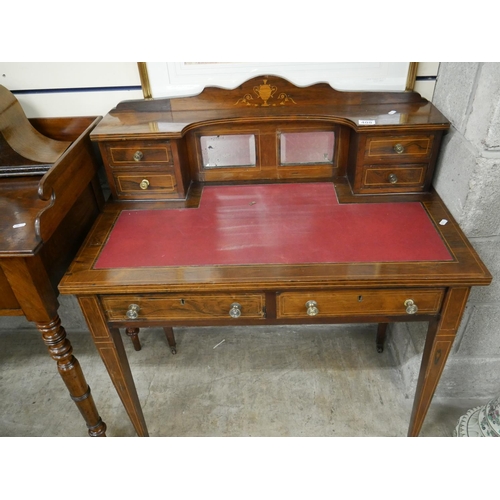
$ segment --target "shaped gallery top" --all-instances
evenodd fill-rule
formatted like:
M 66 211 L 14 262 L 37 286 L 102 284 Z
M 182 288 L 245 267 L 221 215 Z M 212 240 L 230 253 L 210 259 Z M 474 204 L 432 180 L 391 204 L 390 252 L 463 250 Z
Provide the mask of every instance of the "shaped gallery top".
M 233 89 L 208 87 L 197 96 L 123 101 L 108 113 L 91 136 L 93 140 L 123 139 L 146 134 L 151 138 L 179 138 L 193 128 L 206 125 L 259 122 L 282 120 L 306 121 L 344 124 L 359 132 L 379 130 L 402 131 L 406 129 L 447 130 L 450 123 L 439 110 L 416 92 L 346 92 L 334 90 L 328 83 L 319 83 L 305 87 L 299 87 L 280 77 L 270 75 L 253 78 Z

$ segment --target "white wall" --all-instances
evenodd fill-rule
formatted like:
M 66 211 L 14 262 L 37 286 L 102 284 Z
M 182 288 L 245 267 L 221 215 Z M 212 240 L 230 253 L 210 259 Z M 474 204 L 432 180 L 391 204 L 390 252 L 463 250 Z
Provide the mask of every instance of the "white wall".
M 143 98 L 137 62 L 56 62 L 0 62 L 0 84 L 12 91 L 16 96 L 28 117 L 79 116 L 103 116 L 119 102 L 125 100 Z
M 28 117 L 75 116 L 103 116 L 121 101 L 143 98 L 137 62 L 0 62 L 0 84 L 13 91 Z M 155 97 L 177 94 L 196 94 L 202 90 L 199 81 L 209 84 L 222 83 L 235 86 L 250 77 L 267 72 L 281 74 L 300 86 L 321 81 L 329 81 L 336 89 L 362 90 L 368 88 L 375 90 L 404 90 L 408 63 L 373 63 L 154 63 L 147 63 Z M 439 63 L 419 63 L 415 90 L 428 99 L 432 99 Z
M 327 81 L 334 89 L 342 91 L 403 91 L 406 86 L 410 62 L 228 62 L 148 62 L 147 67 L 153 97 L 174 97 L 195 95 L 201 92 L 205 86 L 219 86 L 225 88 L 234 88 L 251 78 L 263 75 L 275 75 L 283 77 L 298 86 L 305 86 Z

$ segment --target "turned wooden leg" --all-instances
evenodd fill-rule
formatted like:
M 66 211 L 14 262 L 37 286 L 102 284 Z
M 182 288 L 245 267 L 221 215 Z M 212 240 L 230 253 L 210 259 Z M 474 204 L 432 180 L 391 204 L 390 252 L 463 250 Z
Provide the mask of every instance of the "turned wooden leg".
M 384 350 L 385 343 L 386 339 L 386 335 L 388 324 L 386 323 L 379 323 L 378 326 L 377 334 L 376 339 L 376 344 L 377 352 L 381 354 Z
M 453 288 L 448 290 L 442 309 L 441 316 L 430 321 L 426 339 L 416 391 L 410 424 L 407 436 L 418 436 L 443 370 L 461 321 L 469 293 L 470 288 Z
M 93 437 L 105 437 L 106 426 L 99 416 L 91 394 L 90 388 L 86 382 L 78 360 L 72 355 L 72 347 L 61 324 L 59 316 L 56 316 L 50 323 L 37 323 L 36 326 L 41 333 L 45 344 L 48 348 L 50 355 L 57 363 L 58 370 L 70 393 L 71 398 L 75 402 L 87 425 L 89 435 Z
M 86 423 L 89 436 L 105 437 L 106 426 L 102 421 L 98 413 L 78 360 L 72 355 L 72 347 L 68 339 L 57 312 L 58 306 L 57 296 L 40 254 L 24 259 L 2 259 L 2 268 L 27 320 L 35 323 L 42 336 L 51 356 L 57 363 L 58 370 L 63 380 Z
M 172 327 L 164 327 L 164 332 L 171 350 L 172 354 L 176 354 L 176 345 L 174 333 Z
M 148 436 L 148 431 L 129 364 L 120 333 L 118 328 L 109 328 L 106 322 L 105 314 L 97 298 L 93 296 L 78 297 L 79 303 L 97 349 L 103 361 L 120 398 L 138 435 L 143 436 Z
M 138 328 L 126 328 L 125 332 L 130 338 L 133 344 L 135 351 L 140 351 L 141 349 L 141 344 L 139 338 L 139 333 L 140 329 Z

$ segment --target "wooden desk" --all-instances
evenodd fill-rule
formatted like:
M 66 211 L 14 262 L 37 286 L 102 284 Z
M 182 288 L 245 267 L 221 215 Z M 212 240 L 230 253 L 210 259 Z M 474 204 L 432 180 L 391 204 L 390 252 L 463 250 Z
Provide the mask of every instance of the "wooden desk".
M 96 345 L 138 435 L 149 435 L 118 329 L 164 326 L 172 346 L 174 326 L 347 323 L 352 322 L 379 323 L 375 345 L 381 351 L 388 322 L 427 321 L 429 326 L 408 434 L 418 435 L 453 342 L 472 286 L 489 284 L 491 276 L 430 184 L 441 137 L 450 124 L 434 107 L 413 93 L 392 94 L 338 93 L 323 85 L 300 89 L 278 78 L 253 79 L 232 92 L 207 88 L 199 97 L 123 104 L 106 116 L 91 136 L 100 145 L 115 200 L 108 203 L 59 287 L 61 292 L 76 295 Z
M 58 314 L 57 285 L 100 211 L 104 203 L 97 175 L 97 167 L 89 138 L 90 132 L 98 122 L 99 118 L 36 119 L 32 121 L 38 131 L 56 140 L 69 141 L 71 145 L 43 176 L 4 177 L 0 179 L 0 225 L 2 237 L 0 241 L 0 316 L 23 315 L 37 326 L 52 358 L 56 361 L 59 372 L 86 423 L 90 436 L 104 436 L 106 427 L 100 418 L 78 361 L 73 355 L 71 346 Z M 7 154 L 8 145 L 3 142 L 1 152 Z M 14 158 L 14 154 L 10 151 L 9 158 Z

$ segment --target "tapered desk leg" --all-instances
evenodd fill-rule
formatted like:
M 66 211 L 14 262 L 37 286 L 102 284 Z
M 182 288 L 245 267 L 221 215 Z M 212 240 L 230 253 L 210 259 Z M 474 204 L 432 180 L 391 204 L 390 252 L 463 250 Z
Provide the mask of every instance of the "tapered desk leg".
M 173 329 L 172 327 L 164 327 L 164 332 L 171 350 L 172 354 L 176 354 L 176 343 L 174 334 Z
M 50 355 L 57 363 L 58 370 L 69 391 L 71 397 L 77 406 L 85 421 L 88 428 L 88 432 L 91 437 L 105 437 L 106 426 L 99 416 L 92 397 L 90 389 L 86 382 L 78 360 L 72 354 L 73 349 L 66 337 L 66 333 L 61 324 L 59 316 L 56 316 L 50 323 L 38 323 L 37 328 L 41 333 L 45 344 L 48 348 Z
M 78 297 L 79 302 L 95 344 L 121 400 L 138 435 L 148 437 L 148 431 L 126 354 L 121 336 L 118 328 L 109 328 L 105 319 L 104 313 L 97 299 L 92 296 Z
M 388 325 L 387 323 L 379 323 L 378 326 L 376 340 L 376 344 L 377 352 L 382 353 L 384 350 Z
M 441 316 L 431 321 L 428 329 L 415 396 L 412 414 L 408 432 L 408 436 L 418 436 L 443 370 L 463 315 L 470 288 L 450 288 L 446 296 L 442 309 Z

